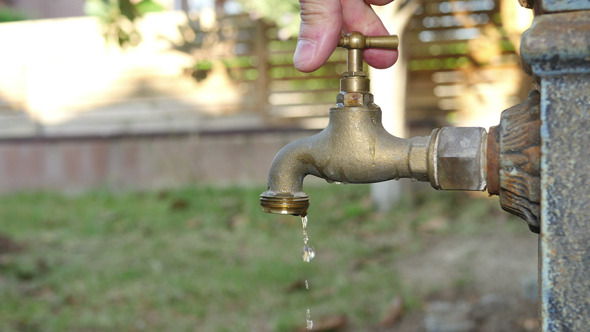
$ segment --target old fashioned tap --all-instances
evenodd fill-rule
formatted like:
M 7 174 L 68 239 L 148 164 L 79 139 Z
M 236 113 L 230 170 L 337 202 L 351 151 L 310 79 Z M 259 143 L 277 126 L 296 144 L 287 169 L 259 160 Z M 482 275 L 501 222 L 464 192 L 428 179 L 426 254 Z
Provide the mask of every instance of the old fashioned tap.
M 312 175 L 322 178 L 329 182 L 354 183 L 371 183 L 402 178 L 410 178 L 420 181 L 429 181 L 436 189 L 484 190 L 486 186 L 485 163 L 486 131 L 482 128 L 445 128 L 433 130 L 430 136 L 402 139 L 389 134 L 381 124 L 382 111 L 373 101 L 373 96 L 370 92 L 370 81 L 363 70 L 362 49 L 369 48 L 397 49 L 398 36 L 367 37 L 356 31 L 340 39 L 339 46 L 348 49 L 348 71 L 342 74 L 340 93 L 336 97 L 336 107 L 331 108 L 328 126 L 318 134 L 292 142 L 279 151 L 272 164 L 268 180 L 268 190 L 261 194 L 260 201 L 265 212 L 298 215 L 305 214 L 309 205 L 309 197 L 302 191 L 304 176 Z
M 514 180 L 502 168 L 513 164 L 507 157 L 515 146 L 507 142 L 511 136 L 497 134 L 511 132 L 511 126 L 523 126 L 516 121 L 502 121 L 500 125 L 492 128 L 493 140 L 489 144 L 486 129 L 478 127 L 446 127 L 434 129 L 429 136 L 404 139 L 389 134 L 382 125 L 382 110 L 374 103 L 370 88 L 370 81 L 363 69 L 362 50 L 366 48 L 396 49 L 398 45 L 398 36 L 368 37 L 356 31 L 340 38 L 339 46 L 348 49 L 348 70 L 342 76 L 336 106 L 330 109 L 329 125 L 318 134 L 292 142 L 280 150 L 273 161 L 269 173 L 267 190 L 260 195 L 261 206 L 266 213 L 305 215 L 309 206 L 309 197 L 303 191 L 303 180 L 308 175 L 319 177 L 329 182 L 352 183 L 372 183 L 401 178 L 411 178 L 415 180 L 429 182 L 435 189 L 484 191 L 492 181 L 491 194 L 499 194 L 505 198 L 514 194 Z M 538 224 L 533 204 L 520 214 L 526 219 L 533 231 L 537 230 Z M 525 112 L 536 104 L 533 100 L 504 112 Z M 502 206 L 509 211 L 519 210 L 513 199 L 502 199 Z M 530 162 L 538 165 L 538 158 L 533 157 Z M 531 182 L 538 181 L 538 175 L 533 174 Z M 503 118 L 523 118 L 506 114 Z M 533 122 L 532 133 L 539 127 Z M 510 151 L 502 152 L 505 145 Z M 527 151 L 535 150 L 527 147 Z M 534 165 L 527 168 L 535 169 Z

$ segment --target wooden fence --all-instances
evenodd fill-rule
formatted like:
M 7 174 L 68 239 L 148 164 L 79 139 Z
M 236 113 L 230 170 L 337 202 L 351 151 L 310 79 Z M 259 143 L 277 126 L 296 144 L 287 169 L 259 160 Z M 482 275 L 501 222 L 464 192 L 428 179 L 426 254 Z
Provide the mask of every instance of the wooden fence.
M 520 68 L 520 61 L 515 51 L 514 40 L 509 39 L 509 34 L 519 34 L 520 32 L 507 31 L 502 25 L 502 20 L 515 19 L 510 16 L 512 11 L 502 10 L 500 1 L 486 0 L 457 1 L 441 0 L 429 0 L 424 3 L 410 20 L 401 46 L 409 50 L 409 76 L 407 100 L 407 112 L 412 120 L 431 118 L 443 123 L 448 122 L 462 124 L 470 123 L 460 119 L 486 116 L 491 119 L 499 119 L 499 112 L 508 107 L 519 102 L 525 98 L 531 83 Z
M 434 126 L 451 123 L 460 124 L 470 124 L 468 120 L 485 114 L 489 118 L 498 118 L 500 111 L 517 102 L 526 94 L 527 83 L 521 72 L 514 46 L 501 26 L 502 14 L 499 2 L 491 0 L 452 1 L 444 0 L 430 0 L 424 2 L 411 19 L 402 40 L 401 46 L 409 50 L 406 118 L 410 125 Z M 207 50 L 207 35 L 216 34 L 215 40 L 221 44 L 233 44 L 233 50 L 218 58 L 226 67 L 230 76 L 244 94 L 240 108 L 265 114 L 269 126 L 285 124 L 322 127 L 328 114 L 328 108 L 334 105 L 339 85 L 340 74 L 346 70 L 346 54 L 344 50 L 337 50 L 322 68 L 310 74 L 301 74 L 293 68 L 292 57 L 296 44 L 296 39 L 280 40 L 276 28 L 257 21 L 250 20 L 248 15 L 221 17 L 218 28 L 214 32 L 195 29 L 197 42 L 191 45 L 197 49 Z M 211 59 L 204 58 L 195 65 L 195 77 L 211 69 Z
M 188 28 L 183 13 L 162 13 L 147 17 L 139 26 L 145 41 L 136 49 L 120 51 L 105 46 L 97 22 L 91 18 L 21 22 L 0 26 L 0 41 L 4 44 L 0 81 L 0 137 L 20 136 L 198 131 L 226 126 L 219 123 L 231 121 L 231 127 L 293 127 L 320 128 L 325 125 L 329 107 L 334 106 L 341 73 L 346 70 L 346 52 L 338 49 L 322 68 L 311 74 L 300 73 L 292 67 L 292 56 L 296 43 L 295 39 L 280 40 L 277 28 L 252 19 L 248 14 L 219 17 L 213 27 L 201 30 L 201 22 L 189 21 L 192 29 Z M 497 119 L 499 111 L 520 101 L 526 94 L 514 47 L 501 26 L 501 7 L 493 0 L 427 0 L 414 16 L 402 38 L 402 47 L 409 51 L 409 75 L 406 116 L 410 125 L 434 126 L 449 123 L 474 125 L 467 120 L 479 114 Z
M 296 43 L 295 39 L 280 40 L 278 36 L 278 28 L 266 24 L 258 20 L 251 20 L 247 14 L 221 17 L 214 29 L 204 30 L 194 27 L 195 39 L 187 42 L 181 48 L 196 55 L 197 61 L 192 75 L 198 80 L 205 80 L 216 63 L 222 62 L 234 84 L 243 92 L 240 104 L 232 106 L 241 110 L 263 114 L 270 125 L 278 125 L 299 124 L 317 117 L 325 117 L 328 108 L 335 104 L 335 97 L 338 92 L 340 73 L 346 69 L 346 54 L 342 51 L 335 52 L 326 64 L 319 70 L 310 74 L 303 74 L 293 68 L 292 58 Z
M 194 29 L 187 29 L 179 12 L 149 17 L 141 27 L 145 42 L 135 50 L 105 49 L 98 24 L 90 18 L 16 23 L 0 26 L 0 39 L 6 47 L 2 51 L 4 61 L 0 67 L 0 172 L 4 181 L 0 182 L 0 192 L 27 189 L 83 190 L 94 187 L 145 188 L 175 186 L 193 182 L 264 182 L 268 165 L 278 149 L 290 140 L 311 133 L 279 129 L 285 127 L 322 128 L 338 91 L 340 73 L 345 71 L 346 51 L 337 51 L 323 68 L 311 74 L 298 73 L 291 64 L 296 40 L 279 40 L 277 29 L 243 15 L 219 18 L 217 29 L 200 31 L 196 21 Z M 426 127 L 464 120 L 474 113 L 487 114 L 497 122 L 499 111 L 519 101 L 518 92 L 523 85 L 516 77 L 520 71 L 513 49 L 499 27 L 497 3 L 480 0 L 447 2 L 434 0 L 426 3 L 410 22 L 402 46 L 409 50 L 409 75 L 406 116 L 410 125 Z M 53 123 L 45 122 L 45 111 L 52 108 L 64 119 Z M 468 15 L 475 23 L 471 26 L 457 25 L 459 15 Z M 481 6 L 467 9 L 460 6 L 466 3 Z M 178 27 L 185 38 L 176 38 Z M 48 32 L 52 38 L 42 38 Z M 114 68 L 120 72 L 105 72 Z M 493 49 L 483 52 L 490 44 Z

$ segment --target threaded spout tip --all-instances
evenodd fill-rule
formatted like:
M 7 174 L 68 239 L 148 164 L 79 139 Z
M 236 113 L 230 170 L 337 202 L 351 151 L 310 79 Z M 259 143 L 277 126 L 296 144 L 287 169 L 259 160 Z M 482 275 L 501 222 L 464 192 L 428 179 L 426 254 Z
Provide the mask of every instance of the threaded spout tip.
M 266 191 L 260 195 L 260 203 L 264 212 L 268 213 L 288 215 L 306 215 L 309 204 L 309 198 L 305 193 L 300 193 L 296 195 L 288 193 L 277 193 L 270 191 Z

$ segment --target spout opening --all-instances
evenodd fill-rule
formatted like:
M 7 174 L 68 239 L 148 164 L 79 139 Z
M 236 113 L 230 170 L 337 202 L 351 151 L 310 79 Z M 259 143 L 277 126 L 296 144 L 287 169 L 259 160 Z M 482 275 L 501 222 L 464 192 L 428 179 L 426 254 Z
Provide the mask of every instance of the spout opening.
M 309 206 L 309 197 L 301 192 L 299 195 L 287 194 L 279 194 L 268 191 L 260 195 L 260 203 L 264 212 L 268 213 L 288 215 L 305 215 Z

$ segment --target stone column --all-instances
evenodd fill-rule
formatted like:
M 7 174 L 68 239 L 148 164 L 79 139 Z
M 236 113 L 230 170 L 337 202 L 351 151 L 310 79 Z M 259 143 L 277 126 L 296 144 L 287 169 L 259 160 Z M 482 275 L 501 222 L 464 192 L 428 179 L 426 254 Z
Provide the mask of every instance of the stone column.
M 523 35 L 521 49 L 523 61 L 530 66 L 534 75 L 540 80 L 541 94 L 541 231 L 539 239 L 539 275 L 540 311 L 542 331 L 586 331 L 590 326 L 590 0 L 535 0 L 535 11 L 543 14 L 536 17 L 531 28 Z

